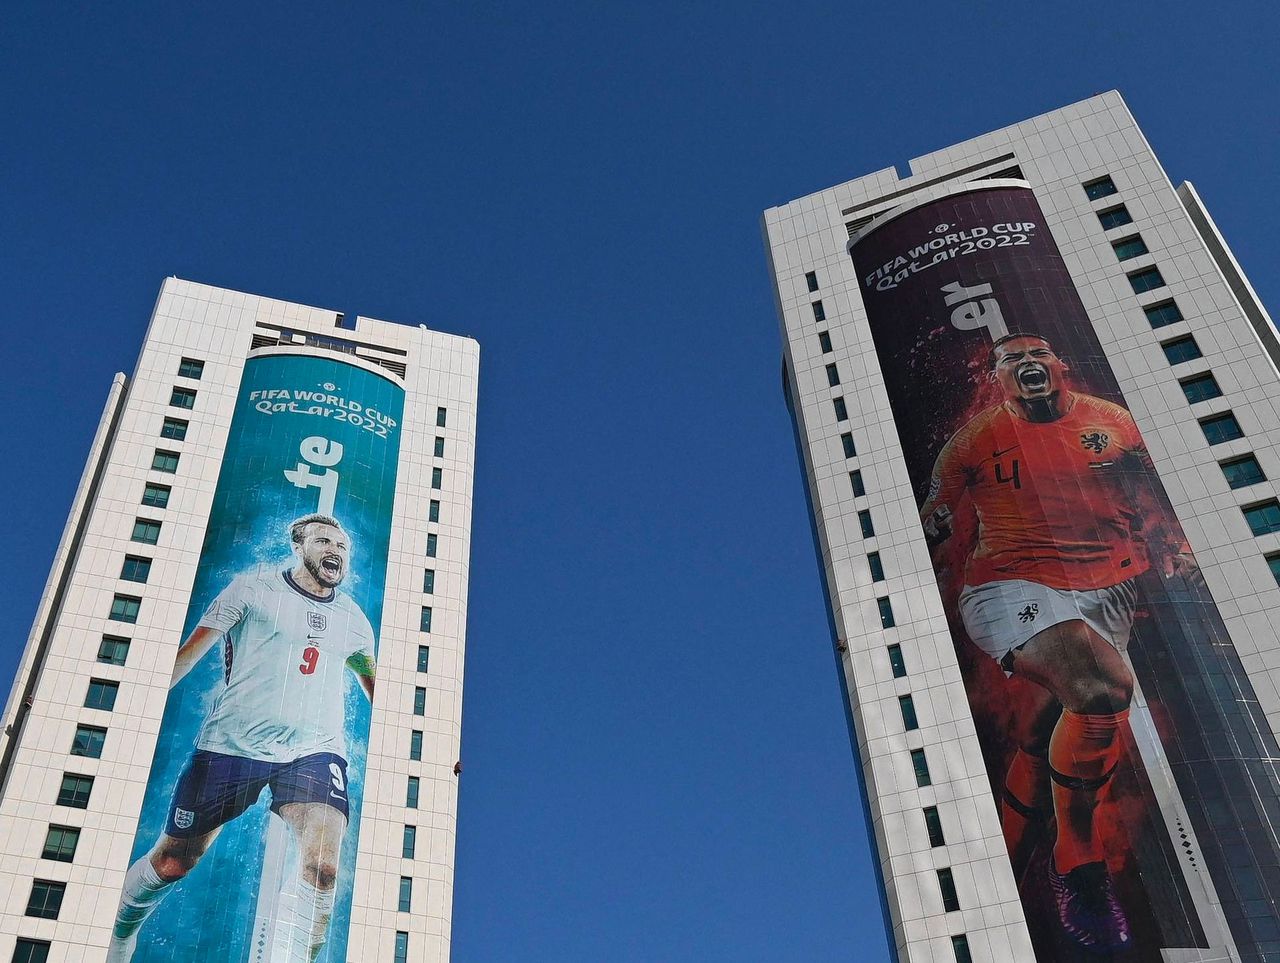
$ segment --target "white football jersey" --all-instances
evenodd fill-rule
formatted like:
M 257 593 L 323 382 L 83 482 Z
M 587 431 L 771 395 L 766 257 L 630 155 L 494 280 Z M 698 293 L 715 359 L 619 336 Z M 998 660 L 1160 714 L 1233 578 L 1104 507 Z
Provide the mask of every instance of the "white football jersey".
M 328 601 L 310 595 L 295 584 L 289 574 L 266 566 L 238 575 L 215 599 L 198 623 L 222 633 L 221 647 L 224 686 L 217 694 L 196 742 L 199 749 L 271 762 L 289 762 L 313 753 L 332 752 L 346 758 L 344 732 L 347 659 L 359 653 L 373 665 L 374 635 L 368 619 L 349 595 L 335 589 Z

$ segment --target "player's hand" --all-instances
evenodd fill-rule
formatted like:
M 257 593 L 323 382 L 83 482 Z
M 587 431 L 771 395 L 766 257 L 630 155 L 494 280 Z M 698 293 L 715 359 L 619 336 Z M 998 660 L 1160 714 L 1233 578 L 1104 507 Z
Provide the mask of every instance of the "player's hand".
M 1205 588 L 1205 583 L 1203 575 L 1193 555 L 1188 552 L 1184 552 L 1166 556 L 1164 564 L 1164 575 L 1166 579 L 1183 578 L 1192 586 L 1199 589 Z
M 923 525 L 927 540 L 931 547 L 939 544 L 951 536 L 953 529 L 952 511 L 944 504 L 936 507 L 923 521 Z

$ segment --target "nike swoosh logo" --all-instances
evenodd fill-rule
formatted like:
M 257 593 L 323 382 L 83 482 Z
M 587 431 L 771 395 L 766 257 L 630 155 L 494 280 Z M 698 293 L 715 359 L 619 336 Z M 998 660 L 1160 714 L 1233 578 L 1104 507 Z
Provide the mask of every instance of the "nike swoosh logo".
M 996 451 L 994 451 L 991 457 L 996 458 L 1000 457 L 1004 454 L 1014 450 L 1020 447 L 1020 444 L 1016 444 L 1007 448 Z

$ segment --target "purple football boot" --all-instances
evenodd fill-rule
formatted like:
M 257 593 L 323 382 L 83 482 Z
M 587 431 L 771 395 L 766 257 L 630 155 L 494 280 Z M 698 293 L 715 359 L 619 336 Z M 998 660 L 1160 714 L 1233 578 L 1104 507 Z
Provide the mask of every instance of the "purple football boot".
M 1058 874 L 1051 857 L 1048 862 L 1048 879 L 1063 929 L 1077 943 L 1091 950 L 1104 952 L 1128 949 L 1132 946 L 1132 935 L 1127 918 L 1116 897 L 1112 879 L 1104 862 L 1087 863 L 1064 875 Z

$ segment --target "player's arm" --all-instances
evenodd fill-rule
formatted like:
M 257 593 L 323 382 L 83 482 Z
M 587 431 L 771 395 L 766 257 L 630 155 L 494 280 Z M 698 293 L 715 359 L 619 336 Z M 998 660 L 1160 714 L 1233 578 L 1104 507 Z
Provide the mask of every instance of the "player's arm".
M 216 597 L 199 621 L 196 627 L 178 649 L 170 687 L 176 686 L 205 655 L 218 639 L 241 622 L 246 614 L 252 590 L 243 577 L 237 577 Z
M 347 667 L 351 669 L 368 698 L 372 701 L 376 675 L 376 665 L 372 653 L 367 650 L 362 650 L 351 655 L 346 662 Z
M 188 673 L 195 664 L 199 662 L 222 634 L 220 629 L 202 625 L 198 625 L 179 648 L 176 658 L 170 688 L 175 687 Z
M 967 486 L 968 474 L 964 465 L 964 447 L 959 434 L 949 441 L 939 454 L 934 466 L 928 495 L 920 512 L 921 521 L 931 550 L 948 539 L 953 532 L 953 506 L 957 505 Z

